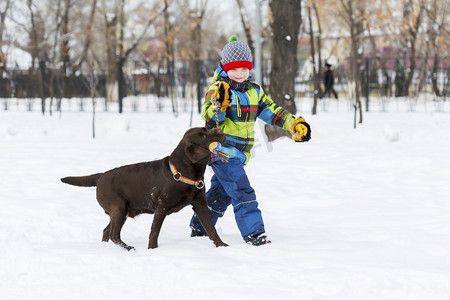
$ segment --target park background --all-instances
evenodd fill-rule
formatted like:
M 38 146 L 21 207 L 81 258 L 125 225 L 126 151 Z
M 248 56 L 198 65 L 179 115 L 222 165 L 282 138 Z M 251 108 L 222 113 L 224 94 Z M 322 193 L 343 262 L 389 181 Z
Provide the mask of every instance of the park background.
M 1 0 L 0 5 L 0 183 L 0 299 L 244 299 L 439 299 L 450 299 L 449 230 L 450 127 L 448 42 L 449 28 L 448 1 L 413 0 L 395 1 L 247 1 Z M 216 226 L 228 248 L 216 248 L 207 238 L 191 238 L 188 224 L 193 210 L 186 208 L 164 220 L 157 250 L 146 249 L 152 216 L 146 214 L 126 222 L 121 237 L 137 250 L 129 253 L 112 244 L 101 242 L 102 231 L 109 220 L 95 201 L 95 189 L 63 185 L 59 177 L 96 173 L 126 164 L 162 158 L 169 154 L 189 127 L 204 125 L 198 111 L 223 46 L 232 33 L 251 45 L 256 66 L 251 75 L 277 103 L 306 118 L 312 128 L 312 140 L 307 143 L 294 143 L 290 137 L 276 137 L 262 122 L 255 123 L 256 139 L 251 161 L 246 170 L 259 200 L 271 244 L 255 248 L 243 243 L 230 209 Z M 323 97 L 323 74 L 325 62 L 331 63 L 339 99 Z M 212 171 L 208 168 L 204 177 L 208 189 Z

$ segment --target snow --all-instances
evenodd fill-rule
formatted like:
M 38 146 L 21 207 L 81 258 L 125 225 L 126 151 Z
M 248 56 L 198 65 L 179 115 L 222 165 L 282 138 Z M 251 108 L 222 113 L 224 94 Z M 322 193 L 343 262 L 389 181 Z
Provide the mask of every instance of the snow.
M 175 119 L 168 106 L 161 114 L 153 110 L 123 113 L 97 111 L 95 140 L 91 136 L 91 112 L 76 112 L 77 106 L 65 107 L 62 116 L 43 116 L 37 109 L 33 112 L 11 106 L 9 111 L 0 111 L 0 229 L 0 299 L 333 299 L 421 299 L 450 299 L 450 217 L 450 167 L 450 119 L 447 112 L 418 111 L 370 112 L 364 114 L 364 123 L 353 129 L 353 112 L 342 104 L 339 109 L 330 109 L 311 116 L 309 101 L 297 105 L 312 128 L 312 140 L 307 143 L 296 143 L 285 137 L 267 145 L 262 136 L 263 124 L 257 123 L 254 156 L 246 169 L 259 200 L 271 244 L 255 248 L 243 242 L 235 224 L 231 207 L 216 226 L 221 237 L 230 247 L 216 248 L 208 238 L 191 238 L 188 224 L 193 210 L 187 207 L 165 219 L 159 239 L 159 249 L 147 250 L 147 243 L 153 215 L 143 215 L 128 220 L 122 231 L 123 240 L 137 249 L 129 253 L 110 243 L 101 242 L 102 231 L 109 221 L 95 200 L 95 189 L 70 186 L 58 181 L 62 176 L 90 174 L 126 164 L 162 158 L 170 153 L 189 126 L 190 114 L 184 111 Z M 203 125 L 199 115 L 194 114 L 194 127 Z M 205 175 L 208 188 L 212 173 L 209 167 Z

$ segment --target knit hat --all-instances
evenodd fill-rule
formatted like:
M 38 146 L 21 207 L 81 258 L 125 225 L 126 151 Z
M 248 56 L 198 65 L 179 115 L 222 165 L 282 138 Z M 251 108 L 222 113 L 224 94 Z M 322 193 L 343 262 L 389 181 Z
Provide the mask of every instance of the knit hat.
M 247 68 L 251 70 L 253 66 L 252 61 L 252 57 L 250 49 L 247 44 L 241 41 L 238 41 L 236 36 L 232 35 L 229 39 L 229 44 L 225 45 L 221 53 L 222 59 L 221 61 L 223 70 L 227 72 L 232 69 L 239 68 Z

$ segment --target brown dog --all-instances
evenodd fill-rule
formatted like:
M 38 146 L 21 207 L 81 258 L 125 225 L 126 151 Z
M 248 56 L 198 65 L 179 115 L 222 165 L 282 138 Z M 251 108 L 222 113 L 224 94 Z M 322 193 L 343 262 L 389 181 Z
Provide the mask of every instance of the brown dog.
M 192 128 L 187 131 L 182 139 L 171 155 L 159 160 L 128 165 L 116 168 L 103 173 L 99 173 L 87 176 L 62 178 L 61 181 L 68 184 L 79 186 L 97 186 L 97 199 L 100 205 L 110 217 L 110 222 L 103 231 L 103 241 L 110 240 L 116 244 L 128 250 L 135 249 L 121 240 L 120 233 L 127 217 L 134 217 L 142 213 L 154 214 L 153 221 L 149 238 L 148 248 L 157 248 L 157 241 L 162 224 L 166 216 L 181 209 L 190 203 L 209 236 L 216 246 L 228 246 L 219 237 L 212 222 L 210 213 L 207 207 L 204 184 L 204 173 L 211 153 L 208 146 L 213 142 L 225 142 L 225 136 L 219 129 L 207 130 L 203 128 Z

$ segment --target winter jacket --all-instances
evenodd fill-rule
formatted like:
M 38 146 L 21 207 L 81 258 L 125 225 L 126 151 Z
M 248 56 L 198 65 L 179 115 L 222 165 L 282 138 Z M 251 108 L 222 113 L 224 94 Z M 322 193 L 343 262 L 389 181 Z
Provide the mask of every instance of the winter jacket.
M 334 78 L 333 71 L 329 69 L 324 73 L 324 85 L 326 90 L 330 90 L 333 86 L 334 82 Z
M 230 89 L 231 106 L 224 112 L 218 112 L 219 125 L 226 137 L 225 147 L 233 147 L 245 154 L 246 158 L 244 163 L 247 164 L 250 158 L 250 151 L 254 144 L 255 133 L 254 130 L 256 119 L 259 118 L 269 125 L 280 127 L 285 130 L 289 130 L 292 123 L 295 120 L 296 116 L 274 103 L 272 99 L 266 95 L 261 87 L 252 82 L 250 88 L 245 92 Z M 226 72 L 218 65 L 213 78 L 214 83 L 210 86 L 206 95 L 202 110 L 202 117 L 206 122 L 207 128 L 212 128 L 216 126 L 216 118 L 211 101 L 211 96 L 217 87 L 221 77 L 228 77 Z

